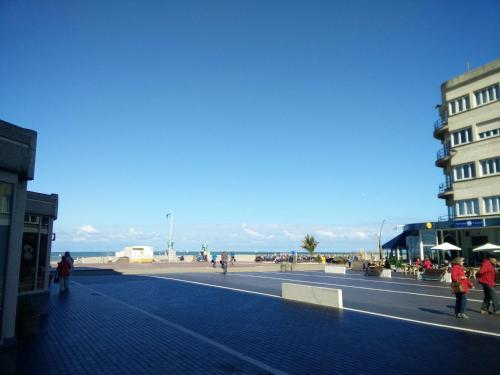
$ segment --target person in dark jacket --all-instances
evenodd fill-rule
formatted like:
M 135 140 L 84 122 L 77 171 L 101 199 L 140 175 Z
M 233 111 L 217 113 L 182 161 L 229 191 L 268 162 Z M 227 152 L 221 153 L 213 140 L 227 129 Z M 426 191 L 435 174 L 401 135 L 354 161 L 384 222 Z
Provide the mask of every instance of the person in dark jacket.
M 70 274 L 71 266 L 70 260 L 68 259 L 64 256 L 62 256 L 61 260 L 58 264 L 57 266 L 57 270 L 59 274 L 59 281 L 60 293 L 62 293 L 68 291 L 68 279 Z
M 457 318 L 467 319 L 470 317 L 466 314 L 467 304 L 467 294 L 469 290 L 473 285 L 466 276 L 464 268 L 463 269 L 464 258 L 458 257 L 452 261 L 453 265 L 451 269 L 451 276 L 452 282 L 461 284 L 463 290 L 459 292 L 457 290 L 455 293 L 456 297 L 455 310 L 455 314 Z
M 484 297 L 483 302 L 481 308 L 481 314 L 486 314 L 490 313 L 489 310 L 490 303 L 492 306 L 492 314 L 500 315 L 500 310 L 495 290 L 495 271 L 496 257 L 484 258 L 481 268 L 476 275 L 478 282 L 482 285 L 484 293 Z

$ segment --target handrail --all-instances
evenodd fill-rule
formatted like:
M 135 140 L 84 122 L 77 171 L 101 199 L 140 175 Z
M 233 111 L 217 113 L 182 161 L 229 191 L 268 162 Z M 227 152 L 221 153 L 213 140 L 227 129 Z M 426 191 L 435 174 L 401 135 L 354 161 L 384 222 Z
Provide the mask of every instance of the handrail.
M 440 160 L 445 158 L 451 155 L 450 154 L 451 149 L 450 145 L 445 145 L 442 149 L 437 152 L 437 160 Z
M 438 130 L 443 128 L 448 122 L 448 118 L 446 117 L 442 117 L 444 118 L 440 118 L 434 122 L 434 130 Z
M 444 182 L 439 185 L 439 193 L 443 193 L 452 190 L 452 187 L 450 182 Z

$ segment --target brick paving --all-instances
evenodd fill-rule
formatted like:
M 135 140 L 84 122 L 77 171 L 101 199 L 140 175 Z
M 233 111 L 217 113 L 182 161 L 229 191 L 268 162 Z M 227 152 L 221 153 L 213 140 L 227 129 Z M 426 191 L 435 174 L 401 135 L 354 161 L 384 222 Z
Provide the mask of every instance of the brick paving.
M 82 276 L 73 278 L 75 282 L 67 295 L 60 296 L 54 287 L 51 296 L 50 314 L 43 319 L 40 334 L 20 345 L 18 352 L 18 374 L 29 374 L 272 374 L 251 360 L 289 374 L 365 374 L 390 373 L 407 374 L 462 373 L 476 373 L 482 368 L 484 372 L 499 366 L 500 339 L 493 337 L 424 326 L 346 311 L 330 310 L 307 305 L 283 302 L 279 299 L 141 276 Z M 247 356 L 250 360 L 227 353 L 220 347 L 232 349 Z

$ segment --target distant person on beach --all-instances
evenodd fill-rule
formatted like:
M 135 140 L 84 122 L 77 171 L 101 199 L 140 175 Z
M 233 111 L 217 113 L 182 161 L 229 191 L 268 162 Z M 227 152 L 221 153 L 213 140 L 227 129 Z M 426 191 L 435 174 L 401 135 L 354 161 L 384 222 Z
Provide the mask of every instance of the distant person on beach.
M 495 266 L 497 262 L 496 257 L 490 257 L 484 259 L 480 269 L 476 274 L 478 282 L 482 285 L 484 293 L 484 297 L 480 312 L 482 315 L 490 313 L 496 315 L 500 315 L 500 310 L 495 290 L 496 281 L 495 280 Z M 489 311 L 490 303 L 492 306 L 492 312 Z
M 231 265 L 234 265 L 234 262 L 236 262 L 235 254 L 236 253 L 232 252 L 230 254 L 230 259 Z
M 216 262 L 217 254 L 215 253 L 214 252 L 211 256 L 211 261 L 213 268 L 216 268 Z
M 467 319 L 470 317 L 466 314 L 467 304 L 467 295 L 469 288 L 473 288 L 473 285 L 466 276 L 464 268 L 463 269 L 464 258 L 458 257 L 452 261 L 453 265 L 451 269 L 452 288 L 452 292 L 456 295 L 455 310 L 455 316 L 458 318 Z
M 67 256 L 62 256 L 60 261 L 57 266 L 57 270 L 59 275 L 59 280 L 60 294 L 69 290 L 68 285 L 68 280 L 70 273 L 71 265 L 70 260 L 65 257 Z

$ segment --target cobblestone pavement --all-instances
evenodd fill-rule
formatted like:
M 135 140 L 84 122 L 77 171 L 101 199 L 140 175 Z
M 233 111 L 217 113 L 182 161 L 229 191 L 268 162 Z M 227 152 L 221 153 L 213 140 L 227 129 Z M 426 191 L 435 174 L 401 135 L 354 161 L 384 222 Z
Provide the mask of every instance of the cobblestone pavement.
M 500 318 L 486 317 L 479 323 L 460 321 L 440 313 L 448 314 L 453 301 L 439 297 L 449 295 L 449 291 L 424 286 L 412 280 L 393 279 L 391 284 L 374 284 L 375 280 L 361 281 L 363 276 L 352 274 L 342 277 L 325 278 L 320 273 L 261 273 L 245 276 L 196 273 L 162 276 L 266 293 L 271 296 L 261 295 L 147 276 L 75 276 L 69 293 L 60 296 L 53 287 L 49 315 L 43 319 L 40 334 L 20 345 L 18 352 L 18 374 L 281 374 L 351 374 L 476 373 L 485 366 L 492 369 L 499 366 L 500 339 L 492 336 L 425 325 L 347 310 L 341 311 L 294 303 L 286 303 L 272 295 L 278 294 L 281 278 L 348 285 L 343 287 L 345 306 L 350 306 L 359 299 L 367 299 L 366 304 L 359 302 L 363 310 L 376 310 L 387 305 L 384 311 L 397 315 L 403 315 L 416 309 L 418 319 L 433 316 L 448 319 L 455 324 L 469 324 L 465 328 L 499 331 Z M 418 291 L 438 296 L 434 297 L 387 292 L 383 289 L 408 292 Z M 471 302 L 470 306 L 474 311 L 478 306 Z M 368 287 L 373 289 L 359 289 L 352 286 Z M 477 320 L 472 311 L 470 321 Z M 423 306 L 432 311 L 417 310 Z

